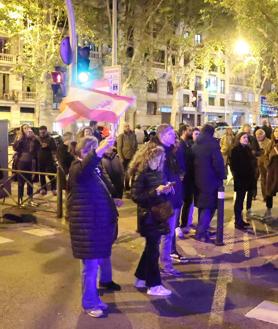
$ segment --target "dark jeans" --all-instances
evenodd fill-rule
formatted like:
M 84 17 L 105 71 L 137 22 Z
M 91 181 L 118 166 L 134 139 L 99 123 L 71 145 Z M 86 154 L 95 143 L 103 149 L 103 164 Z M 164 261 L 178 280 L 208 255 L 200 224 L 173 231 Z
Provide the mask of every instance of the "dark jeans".
M 266 205 L 268 209 L 272 209 L 273 207 L 273 197 L 271 196 L 267 196 L 266 199 Z
M 234 205 L 235 223 L 236 224 L 238 224 L 242 222 L 243 220 L 242 215 L 243 205 L 246 193 L 247 193 L 247 199 L 246 208 L 247 210 L 251 208 L 252 204 L 253 191 L 251 190 L 249 191 L 237 191 L 236 194 L 236 199 Z
M 56 167 L 54 163 L 39 163 L 39 171 L 41 172 L 56 173 Z M 56 190 L 56 178 L 53 176 L 47 176 L 50 182 L 52 192 L 54 190 Z M 40 179 L 41 187 L 46 190 L 47 190 L 46 181 L 46 175 L 40 175 Z
M 161 284 L 161 280 L 159 266 L 159 248 L 160 236 L 158 233 L 157 235 L 153 235 L 145 237 L 146 241 L 145 248 L 143 252 L 135 273 L 135 275 L 138 279 L 146 281 L 146 287 L 153 287 Z
M 187 227 L 189 214 L 190 214 L 191 205 L 193 201 L 193 194 L 190 195 L 189 194 L 187 198 L 185 198 L 182 208 L 181 215 L 181 222 L 180 227 L 183 228 Z
M 130 183 L 129 185 L 130 179 L 130 175 L 128 173 L 128 167 L 131 160 L 132 159 L 125 159 L 123 160 L 124 174 L 125 174 L 124 181 L 124 187 L 126 191 L 129 191 L 130 189 Z
M 198 211 L 198 223 L 196 231 L 196 236 L 201 237 L 206 235 L 208 231 L 210 224 L 211 221 L 214 215 L 216 209 L 204 208 L 199 208 Z
M 24 188 L 25 182 L 27 185 L 27 194 L 30 198 L 33 194 L 33 184 L 29 184 L 23 179 L 25 178 L 30 182 L 32 183 L 32 174 L 27 173 L 17 174 L 18 186 L 18 198 L 21 199 L 23 198 L 24 192 Z M 17 169 L 19 170 L 28 171 L 32 171 L 32 162 L 27 162 L 19 161 L 17 165 Z

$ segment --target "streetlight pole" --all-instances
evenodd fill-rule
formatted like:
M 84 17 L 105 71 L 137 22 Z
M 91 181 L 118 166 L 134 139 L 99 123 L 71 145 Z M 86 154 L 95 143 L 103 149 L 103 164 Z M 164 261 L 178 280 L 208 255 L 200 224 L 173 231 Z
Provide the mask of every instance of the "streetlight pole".
M 69 86 L 72 86 L 76 84 L 77 78 L 77 71 L 76 67 L 77 61 L 77 38 L 75 22 L 75 18 L 74 11 L 71 0 L 65 0 L 66 6 L 69 25 L 70 37 L 70 42 L 72 54 L 72 61 L 70 65 L 69 66 Z
M 117 0 L 113 0 L 112 15 L 112 66 L 117 65 L 117 45 L 118 41 L 117 38 Z

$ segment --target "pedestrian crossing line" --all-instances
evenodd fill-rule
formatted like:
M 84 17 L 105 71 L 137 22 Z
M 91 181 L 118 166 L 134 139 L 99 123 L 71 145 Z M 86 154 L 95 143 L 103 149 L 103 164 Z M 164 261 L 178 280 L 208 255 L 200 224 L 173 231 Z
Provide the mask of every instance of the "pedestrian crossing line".
M 61 232 L 55 229 L 47 228 L 37 228 L 33 229 L 25 230 L 23 232 L 28 234 L 40 237 L 51 236 L 61 233 Z
M 278 325 L 278 303 L 273 302 L 269 301 L 264 301 L 258 305 L 247 313 L 245 316 L 249 318 L 253 318 L 257 320 L 263 321 L 274 324 Z
M 13 242 L 14 242 L 14 240 L 3 237 L 0 236 L 0 244 L 8 243 Z

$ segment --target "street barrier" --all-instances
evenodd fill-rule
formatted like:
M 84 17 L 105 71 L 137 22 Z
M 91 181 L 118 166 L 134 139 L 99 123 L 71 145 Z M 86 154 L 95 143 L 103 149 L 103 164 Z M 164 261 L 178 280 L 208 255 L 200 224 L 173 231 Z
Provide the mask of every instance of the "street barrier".
M 0 186 L 0 191 L 2 192 L 3 200 L 3 204 L 11 205 L 5 202 L 7 197 L 11 199 L 14 205 L 15 205 L 19 208 L 24 208 L 28 207 L 30 202 L 33 201 L 33 196 L 40 193 L 41 189 L 46 189 L 47 191 L 47 187 L 55 178 L 57 183 L 57 197 L 56 202 L 57 206 L 56 213 L 57 218 L 62 218 L 63 214 L 63 195 L 62 191 L 61 178 L 63 174 L 63 169 L 58 165 L 56 173 L 33 171 L 16 170 L 11 168 L 0 168 L 0 171 L 5 172 L 11 173 L 11 175 L 1 181 Z M 29 186 L 33 186 L 35 189 L 35 184 L 27 179 L 23 174 L 41 175 L 53 177 L 44 185 L 39 187 L 33 192 L 32 196 L 28 196 L 21 200 L 17 189 L 17 199 L 14 197 L 10 188 L 7 187 L 14 182 L 16 176 L 20 175 L 20 176 Z M 48 212 L 54 212 L 48 209 L 38 209 Z
M 218 195 L 217 214 L 217 225 L 216 236 L 215 245 L 219 246 L 223 246 L 224 244 L 223 240 L 224 228 L 224 205 L 225 191 L 224 186 L 220 186 L 218 190 Z

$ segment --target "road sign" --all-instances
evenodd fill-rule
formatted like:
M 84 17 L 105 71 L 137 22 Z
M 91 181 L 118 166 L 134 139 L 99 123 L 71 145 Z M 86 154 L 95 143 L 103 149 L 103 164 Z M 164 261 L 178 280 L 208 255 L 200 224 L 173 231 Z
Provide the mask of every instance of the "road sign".
M 104 79 L 108 80 L 109 84 L 109 91 L 114 94 L 120 94 L 121 88 L 121 66 L 106 66 L 103 71 L 104 73 Z

